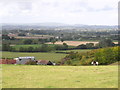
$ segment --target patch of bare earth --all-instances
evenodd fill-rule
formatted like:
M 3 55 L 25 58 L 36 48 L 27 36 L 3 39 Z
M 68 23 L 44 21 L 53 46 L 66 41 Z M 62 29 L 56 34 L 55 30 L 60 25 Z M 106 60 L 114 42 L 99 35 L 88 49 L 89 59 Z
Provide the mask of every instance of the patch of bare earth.
M 94 41 L 65 41 L 63 42 L 59 41 L 54 44 L 58 44 L 62 45 L 63 43 L 67 43 L 67 45 L 72 46 L 77 46 L 83 44 L 90 43 L 94 43 L 94 45 L 98 43 L 96 40 L 96 42 Z M 46 44 L 53 44 L 50 42 L 48 43 Z M 116 44 L 119 42 L 114 42 Z
M 89 41 L 90 42 L 86 41 L 65 41 L 63 42 L 59 41 L 54 44 L 58 44 L 62 45 L 63 43 L 67 43 L 67 45 L 73 46 L 77 46 L 82 44 L 91 43 L 97 44 L 99 42 L 95 42 Z M 48 43 L 46 44 L 53 44 L 50 42 Z

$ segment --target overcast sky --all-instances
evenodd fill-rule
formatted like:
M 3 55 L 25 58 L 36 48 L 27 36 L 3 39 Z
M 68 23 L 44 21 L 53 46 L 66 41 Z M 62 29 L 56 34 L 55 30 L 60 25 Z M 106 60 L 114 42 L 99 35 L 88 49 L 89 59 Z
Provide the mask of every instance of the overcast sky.
M 79 24 L 98 25 L 117 25 L 118 23 L 118 1 L 120 0 L 0 0 L 0 21 L 2 21 L 2 23 L 41 23 L 52 22 L 68 24 Z

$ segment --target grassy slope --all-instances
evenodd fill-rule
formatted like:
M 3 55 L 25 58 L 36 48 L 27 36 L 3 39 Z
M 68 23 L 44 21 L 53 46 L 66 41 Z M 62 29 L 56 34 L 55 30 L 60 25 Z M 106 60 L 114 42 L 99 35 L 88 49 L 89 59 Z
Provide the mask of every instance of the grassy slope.
M 116 62 L 109 65 L 120 65 L 120 61 Z
M 44 53 L 38 52 L 40 53 L 31 53 L 17 52 L 2 52 L 2 57 L 5 58 L 13 58 L 23 56 L 33 56 L 37 59 L 49 60 L 53 61 L 57 61 L 65 57 L 67 54 L 55 53 L 54 54 L 54 50 L 53 52 Z M 73 51 L 78 52 L 86 52 L 91 50 L 88 49 L 84 50 L 60 50 L 55 52 L 69 52 Z
M 42 60 L 40 59 L 45 60 L 57 61 L 65 57 L 67 54 L 51 53 L 28 53 L 14 52 L 2 52 L 2 57 L 5 58 L 12 58 L 26 56 L 33 56 L 38 60 Z
M 73 52 L 71 51 L 76 52 L 87 52 L 91 50 L 89 49 L 76 49 L 72 50 L 59 50 L 55 52 Z
M 0 66 L 0 90 L 2 87 L 2 63 Z
M 3 65 L 3 88 L 117 88 L 118 84 L 118 67 L 116 66 L 32 66 L 26 65 L 20 66 L 22 65 Z

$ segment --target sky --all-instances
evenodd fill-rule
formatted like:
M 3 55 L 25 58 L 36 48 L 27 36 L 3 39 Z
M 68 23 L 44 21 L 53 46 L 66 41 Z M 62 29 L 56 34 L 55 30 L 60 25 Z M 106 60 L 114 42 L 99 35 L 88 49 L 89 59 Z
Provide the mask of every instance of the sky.
M 50 22 L 69 24 L 79 24 L 96 25 L 117 25 L 118 23 L 118 1 L 120 0 L 0 0 L 0 22 L 3 23 L 52 23 Z

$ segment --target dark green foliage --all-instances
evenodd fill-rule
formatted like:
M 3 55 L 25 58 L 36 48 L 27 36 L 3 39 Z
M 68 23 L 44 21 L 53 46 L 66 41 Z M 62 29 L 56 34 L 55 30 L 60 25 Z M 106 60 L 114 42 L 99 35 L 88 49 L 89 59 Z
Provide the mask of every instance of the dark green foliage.
M 42 44 L 41 46 L 37 47 L 27 46 L 29 47 L 21 47 L 19 48 L 19 52 L 48 52 L 53 50 L 53 48 L 48 46 L 47 44 Z
M 24 52 L 25 50 L 25 48 L 21 47 L 19 48 L 19 52 Z
M 99 48 L 110 47 L 114 46 L 115 45 L 112 41 L 111 39 L 103 39 L 99 41 L 98 46 Z
M 61 42 L 64 42 L 64 39 L 61 39 Z
M 9 51 L 10 49 L 10 45 L 8 44 L 2 44 L 2 50 L 5 51 Z
M 49 42 L 49 40 L 47 39 L 39 39 L 38 41 L 42 44 L 47 43 L 45 42 Z
M 25 44 L 32 44 L 33 40 L 31 39 L 27 39 L 22 42 Z
M 118 53 L 120 53 L 120 50 L 118 48 L 120 47 L 112 47 L 110 48 L 105 48 L 94 50 L 87 52 L 83 53 L 75 52 L 71 52 L 71 54 L 70 54 L 63 59 L 62 64 L 69 65 L 90 65 L 93 60 L 96 61 L 98 61 L 100 65 L 106 65 L 111 64 L 115 62 L 120 61 L 120 57 Z
M 95 54 L 95 60 L 99 62 L 101 64 L 110 64 L 116 62 L 120 60 L 120 57 L 118 53 L 120 53 L 120 50 L 118 48 L 120 47 L 115 47 L 111 48 L 106 48 L 97 50 Z
M 94 43 L 87 43 L 86 45 L 87 49 L 93 49 L 94 47 Z
M 32 47 L 28 47 L 27 50 L 27 52 L 33 52 L 34 50 L 34 48 Z
M 49 49 L 48 45 L 44 44 L 43 43 L 40 49 L 41 52 L 45 52 L 49 51 Z
M 67 50 L 68 49 L 68 45 L 65 43 L 62 44 L 64 45 L 56 45 L 54 46 L 55 50 Z
M 87 49 L 87 46 L 84 44 L 82 44 L 76 47 L 79 49 Z
M 7 35 L 2 35 L 2 39 L 5 40 L 10 40 L 10 37 Z
M 19 33 L 18 36 L 27 36 L 23 33 Z
M 68 49 L 68 45 L 65 43 L 63 43 L 64 49 Z

